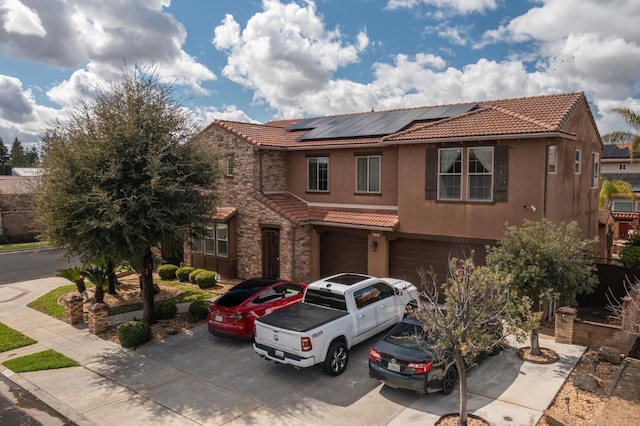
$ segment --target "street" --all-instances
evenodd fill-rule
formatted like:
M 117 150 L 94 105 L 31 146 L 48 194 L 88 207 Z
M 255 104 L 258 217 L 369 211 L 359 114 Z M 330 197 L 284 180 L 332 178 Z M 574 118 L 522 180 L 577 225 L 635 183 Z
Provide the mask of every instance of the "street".
M 56 270 L 70 267 L 76 265 L 80 265 L 79 260 L 66 261 L 63 257 L 65 251 L 61 249 L 38 249 L 34 250 L 26 250 L 0 253 L 0 284 L 4 284 L 41 278 L 55 276 Z

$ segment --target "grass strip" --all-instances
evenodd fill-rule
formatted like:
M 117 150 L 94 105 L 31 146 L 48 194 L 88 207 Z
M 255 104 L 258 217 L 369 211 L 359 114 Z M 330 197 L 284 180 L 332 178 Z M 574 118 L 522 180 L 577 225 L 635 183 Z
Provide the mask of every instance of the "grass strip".
M 79 366 L 80 364 L 74 360 L 69 358 L 62 354 L 53 350 L 47 350 L 40 352 L 12 359 L 3 362 L 3 365 L 16 373 L 64 368 L 75 366 Z
M 21 333 L 9 327 L 4 324 L 0 323 L 0 352 L 3 352 L 30 345 L 36 343 L 36 341 Z

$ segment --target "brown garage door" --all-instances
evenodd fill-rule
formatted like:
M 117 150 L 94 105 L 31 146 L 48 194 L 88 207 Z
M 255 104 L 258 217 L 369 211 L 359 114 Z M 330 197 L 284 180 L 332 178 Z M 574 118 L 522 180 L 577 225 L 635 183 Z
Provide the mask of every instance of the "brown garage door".
M 327 231 L 320 234 L 320 276 L 324 277 L 343 272 L 367 273 L 368 269 L 367 248 L 367 238 L 366 233 L 360 232 L 345 232 Z
M 389 253 L 389 270 L 391 276 L 405 279 L 419 287 L 421 281 L 417 269 L 421 267 L 428 269 L 432 266 L 438 282 L 445 282 L 448 276 L 447 265 L 449 256 L 463 258 L 470 255 L 471 251 L 475 249 L 474 259 L 477 264 L 483 264 L 485 257 L 484 245 L 464 244 L 448 242 L 402 238 L 390 242 Z

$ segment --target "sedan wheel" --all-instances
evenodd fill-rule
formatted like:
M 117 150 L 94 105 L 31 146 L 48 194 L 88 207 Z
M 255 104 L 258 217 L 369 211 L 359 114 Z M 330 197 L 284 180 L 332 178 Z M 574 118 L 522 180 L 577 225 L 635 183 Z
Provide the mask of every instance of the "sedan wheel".
M 451 366 L 445 373 L 442 382 L 442 393 L 445 395 L 449 395 L 454 389 L 458 378 L 457 371 L 455 367 Z
M 325 373 L 333 376 L 337 376 L 341 374 L 346 368 L 348 361 L 348 351 L 345 344 L 341 342 L 334 342 L 330 347 L 328 351 L 327 356 L 323 364 L 322 368 Z

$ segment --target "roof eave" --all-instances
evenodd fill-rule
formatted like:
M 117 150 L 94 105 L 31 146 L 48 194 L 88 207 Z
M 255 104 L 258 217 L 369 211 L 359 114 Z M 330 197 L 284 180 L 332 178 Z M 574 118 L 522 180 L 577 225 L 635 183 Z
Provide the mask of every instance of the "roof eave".
M 506 140 L 543 138 L 556 137 L 572 140 L 576 140 L 577 139 L 576 135 L 563 132 L 541 132 L 539 133 L 502 134 L 496 135 L 466 136 L 462 137 L 450 137 L 438 138 L 418 139 L 396 140 L 385 140 L 380 144 L 387 145 L 411 144 L 422 143 L 455 142 L 460 142 L 490 140 Z
M 393 226 L 385 227 L 381 226 L 365 225 L 353 224 L 332 222 L 324 221 L 311 220 L 309 221 L 301 221 L 300 224 L 309 224 L 319 226 L 327 226 L 344 228 L 357 229 L 363 229 L 375 231 L 383 231 L 392 232 L 397 229 L 397 225 Z

